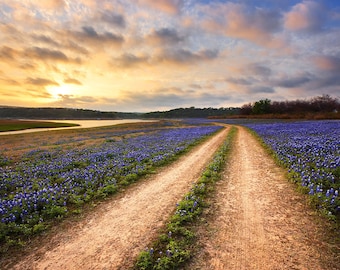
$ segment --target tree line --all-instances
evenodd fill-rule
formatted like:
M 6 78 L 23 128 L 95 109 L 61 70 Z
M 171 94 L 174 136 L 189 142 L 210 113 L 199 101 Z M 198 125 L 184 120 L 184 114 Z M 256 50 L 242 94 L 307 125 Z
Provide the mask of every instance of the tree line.
M 264 117 L 267 115 L 273 117 L 281 117 L 304 118 L 308 115 L 320 115 L 325 114 L 321 117 L 328 118 L 339 118 L 340 102 L 338 98 L 334 98 L 328 95 L 323 95 L 304 100 L 284 101 L 272 101 L 269 99 L 264 99 L 251 103 L 246 104 L 241 107 L 201 108 L 190 107 L 188 108 L 178 108 L 167 111 L 159 111 L 144 113 L 106 112 L 84 109 L 60 108 L 40 108 L 12 107 L 6 106 L 0 107 L 0 118 L 27 119 L 111 119 L 146 118 L 222 118 L 245 117 Z
M 187 108 L 178 108 L 167 111 L 161 111 L 151 112 L 143 114 L 143 117 L 148 118 L 198 118 L 219 117 L 226 116 L 226 115 L 230 116 L 234 115 L 239 114 L 240 110 L 241 109 L 236 107 L 222 108 L 224 107 L 218 108 L 200 108 L 191 107 Z
M 289 114 L 293 115 L 327 113 L 336 113 L 340 111 L 340 102 L 338 98 L 334 98 L 329 95 L 321 95 L 323 96 L 312 97 L 314 98 L 304 100 L 284 101 L 272 101 L 269 99 L 264 99 L 257 101 L 253 103 L 249 103 L 244 105 L 240 108 L 240 115 L 253 115 L 276 114 Z

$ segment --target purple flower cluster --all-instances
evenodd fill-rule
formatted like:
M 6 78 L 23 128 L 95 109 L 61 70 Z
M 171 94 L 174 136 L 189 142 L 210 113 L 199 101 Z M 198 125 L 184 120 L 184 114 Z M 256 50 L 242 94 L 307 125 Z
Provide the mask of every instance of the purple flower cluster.
M 199 139 L 216 131 L 222 127 L 214 126 L 203 126 L 201 127 L 159 129 L 150 133 L 121 140 L 107 140 L 99 145 L 94 145 L 84 148 L 78 148 L 66 149 L 60 146 L 53 150 L 34 150 L 24 156 L 22 160 L 12 166 L 0 166 L 0 222 L 7 224 L 13 222 L 17 224 L 27 224 L 36 223 L 49 216 L 54 216 L 50 209 L 57 209 L 55 215 L 62 211 L 66 211 L 69 204 L 85 201 L 93 197 L 101 191 L 108 192 L 120 183 L 131 179 L 135 180 L 153 166 L 161 164 L 180 152 Z
M 296 181 L 300 181 L 301 185 L 309 189 L 309 194 L 315 197 L 318 207 L 332 215 L 340 212 L 340 201 L 339 197 L 340 181 L 340 121 L 334 121 L 309 121 L 278 123 L 256 124 L 248 124 L 247 126 L 253 129 L 264 141 L 268 145 L 275 151 L 278 157 L 289 170 L 290 174 Z

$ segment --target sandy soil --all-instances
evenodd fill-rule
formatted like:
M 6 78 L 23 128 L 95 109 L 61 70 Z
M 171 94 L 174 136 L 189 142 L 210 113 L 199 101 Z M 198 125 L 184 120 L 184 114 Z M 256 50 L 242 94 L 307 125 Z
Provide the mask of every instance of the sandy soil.
M 83 221 L 75 224 L 66 231 L 58 233 L 39 247 L 34 248 L 28 255 L 24 257 L 15 265 L 2 266 L 2 269 L 83 269 L 127 269 L 131 267 L 137 255 L 155 236 L 174 210 L 175 205 L 190 188 L 193 182 L 197 180 L 214 153 L 226 138 L 227 129 L 225 129 L 177 161 L 148 179 L 129 188 L 125 193 L 102 205 L 92 214 Z
M 203 248 L 193 260 L 192 264 L 186 269 L 211 269 L 246 270 L 304 269 L 308 270 L 329 269 L 340 269 L 328 248 L 327 244 L 322 240 L 322 225 L 317 222 L 317 218 L 305 203 L 306 199 L 295 191 L 293 185 L 286 180 L 283 170 L 279 169 L 255 139 L 243 128 L 239 128 L 236 143 L 222 181 L 218 183 L 215 196 L 212 200 L 212 208 L 207 216 L 207 225 L 201 232 L 200 241 Z M 319 262 L 329 260 L 328 266 L 322 266 Z

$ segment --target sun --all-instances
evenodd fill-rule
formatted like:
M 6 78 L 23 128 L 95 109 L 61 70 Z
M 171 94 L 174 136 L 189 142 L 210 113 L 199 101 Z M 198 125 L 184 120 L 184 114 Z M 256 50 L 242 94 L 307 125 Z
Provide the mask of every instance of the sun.
M 53 86 L 48 87 L 48 92 L 50 93 L 51 97 L 51 99 L 55 100 L 59 100 L 62 99 L 62 96 L 69 95 L 73 95 L 74 90 L 71 85 L 63 84 L 63 85 Z

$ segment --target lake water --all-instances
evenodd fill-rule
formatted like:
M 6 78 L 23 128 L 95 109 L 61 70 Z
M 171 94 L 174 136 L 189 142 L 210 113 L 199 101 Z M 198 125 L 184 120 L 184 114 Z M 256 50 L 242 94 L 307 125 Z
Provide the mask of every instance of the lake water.
M 124 119 L 120 120 L 42 120 L 45 121 L 53 122 L 66 123 L 70 123 L 79 124 L 80 126 L 73 127 L 51 128 L 45 128 L 29 129 L 16 131 L 0 132 L 0 135 L 10 135 L 26 133 L 27 133 L 56 130 L 69 129 L 90 128 L 115 125 L 128 123 L 147 122 L 155 122 L 155 120 L 151 120 L 131 119 Z M 36 121 L 41 121 L 39 120 L 33 120 Z

